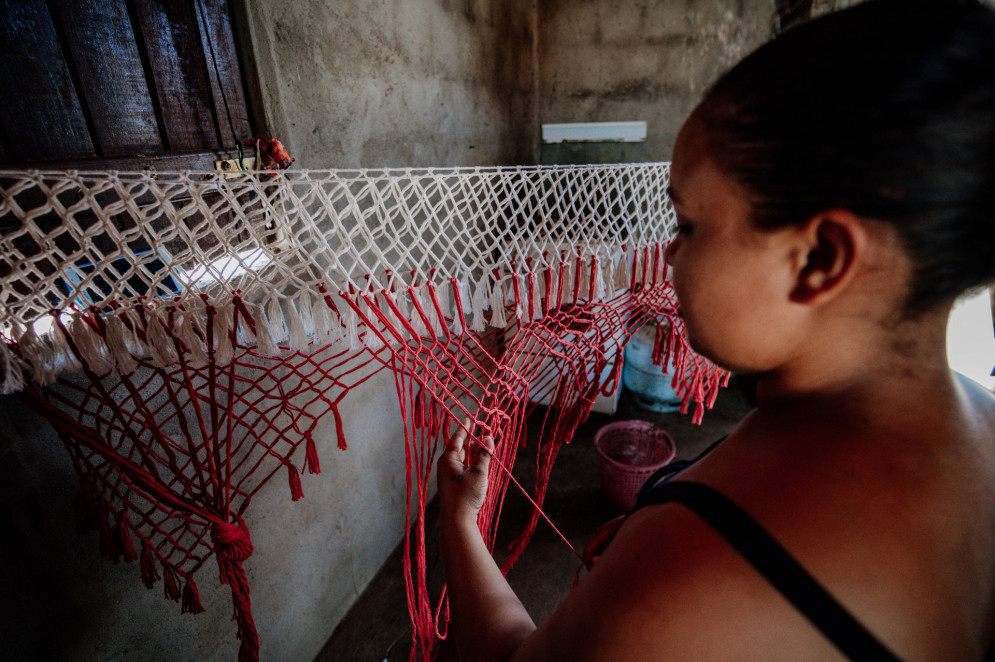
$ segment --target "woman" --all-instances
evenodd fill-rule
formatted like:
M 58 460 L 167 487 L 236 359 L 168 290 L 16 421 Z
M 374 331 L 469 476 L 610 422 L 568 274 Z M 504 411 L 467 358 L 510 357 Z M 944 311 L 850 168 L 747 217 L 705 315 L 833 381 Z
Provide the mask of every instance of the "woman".
M 757 379 L 757 408 L 716 448 L 666 486 L 651 488 L 647 505 L 631 513 L 588 576 L 537 629 L 495 566 L 476 529 L 476 515 L 486 489 L 487 453 L 463 469 L 464 435 L 453 438 L 438 464 L 444 555 L 455 637 L 463 660 L 834 660 L 843 659 L 982 660 L 995 641 L 995 396 L 948 370 L 945 353 L 945 324 L 953 301 L 962 292 L 995 281 L 995 14 L 970 1 L 875 0 L 790 30 L 760 49 L 719 80 L 685 124 L 674 148 L 671 184 L 680 230 L 666 254 L 692 346 L 720 365 Z M 695 512 L 672 485 L 697 483 L 719 515 Z M 722 537 L 738 507 L 760 526 Z M 767 532 L 777 543 L 750 550 Z

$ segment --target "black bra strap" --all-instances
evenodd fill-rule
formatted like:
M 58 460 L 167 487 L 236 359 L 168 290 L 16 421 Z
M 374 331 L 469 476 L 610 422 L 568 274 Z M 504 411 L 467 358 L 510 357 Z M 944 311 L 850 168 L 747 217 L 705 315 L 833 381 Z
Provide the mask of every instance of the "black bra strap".
M 643 495 L 642 505 L 677 502 L 689 508 L 716 531 L 787 599 L 846 656 L 855 661 L 879 661 L 900 662 L 898 658 L 873 636 L 845 609 L 768 533 L 740 507 L 712 488 L 702 484 L 686 481 L 674 481 L 658 485 L 648 494 Z

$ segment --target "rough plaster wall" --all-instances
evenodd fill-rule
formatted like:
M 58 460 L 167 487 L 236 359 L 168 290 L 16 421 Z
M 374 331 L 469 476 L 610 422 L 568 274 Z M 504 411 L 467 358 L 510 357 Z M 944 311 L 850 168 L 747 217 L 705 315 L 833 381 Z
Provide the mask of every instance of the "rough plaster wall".
M 519 164 L 535 162 L 538 130 L 534 105 L 535 11 L 532 0 L 441 0 L 410 2 L 399 0 L 315 0 L 307 3 L 271 2 L 248 3 L 251 49 L 260 81 L 262 106 L 271 134 L 281 139 L 298 160 L 296 166 L 308 168 Z
M 539 115 L 541 123 L 647 120 L 646 159 L 669 160 L 678 130 L 705 90 L 718 75 L 770 37 L 775 0 L 539 0 L 539 74 L 538 97 Z
M 0 551 L 0 596 L 0 638 L 4 660 L 206 660 L 235 661 L 237 653 L 230 592 L 219 585 L 213 559 L 196 574 L 205 613 L 195 616 L 181 614 L 178 605 L 163 599 L 161 581 L 151 591 L 143 588 L 137 563 L 112 564 L 98 554 L 97 533 L 76 536 L 72 505 L 78 482 L 64 447 L 48 425 L 34 416 L 25 416 L 14 397 L 0 397 Z M 324 473 L 302 476 L 305 498 L 293 504 L 284 474 L 278 473 L 254 498 L 246 517 L 256 551 L 245 564 L 252 590 L 253 609 L 263 642 L 263 660 L 312 660 L 333 629 L 404 532 L 404 452 L 396 422 L 397 406 L 390 375 L 380 375 L 365 392 L 343 402 L 341 411 L 350 448 L 343 452 L 336 449 L 334 425 L 329 416 L 315 431 Z

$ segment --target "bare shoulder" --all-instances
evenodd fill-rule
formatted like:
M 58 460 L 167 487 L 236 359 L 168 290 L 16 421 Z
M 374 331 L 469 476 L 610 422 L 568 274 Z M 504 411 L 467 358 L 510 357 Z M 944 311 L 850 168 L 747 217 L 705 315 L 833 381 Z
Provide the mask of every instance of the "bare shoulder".
M 560 607 L 523 646 L 515 660 L 573 659 L 578 660 L 638 659 L 696 660 L 731 660 L 752 659 L 804 661 L 841 659 L 832 646 L 816 631 L 708 525 L 682 506 L 664 505 L 644 508 L 627 521 L 597 565 Z

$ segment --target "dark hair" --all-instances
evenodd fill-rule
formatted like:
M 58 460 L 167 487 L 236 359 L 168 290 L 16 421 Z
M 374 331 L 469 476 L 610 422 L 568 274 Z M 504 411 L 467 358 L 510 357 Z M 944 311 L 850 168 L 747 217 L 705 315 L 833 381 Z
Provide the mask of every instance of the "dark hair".
M 771 228 L 804 222 L 820 210 L 844 207 L 857 215 L 892 223 L 916 267 L 906 311 L 922 312 L 995 279 L 995 13 L 975 0 L 871 0 L 791 29 L 750 55 L 716 82 L 694 114 L 705 126 L 710 154 L 724 171 L 738 181 L 752 198 L 755 223 Z

